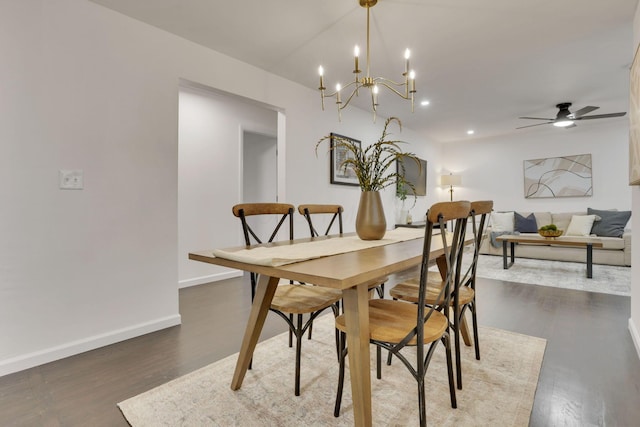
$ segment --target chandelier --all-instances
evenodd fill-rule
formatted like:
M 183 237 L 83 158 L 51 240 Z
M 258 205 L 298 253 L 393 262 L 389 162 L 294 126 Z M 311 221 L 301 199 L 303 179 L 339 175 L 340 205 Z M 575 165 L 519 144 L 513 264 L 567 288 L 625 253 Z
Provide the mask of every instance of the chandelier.
M 378 0 L 359 0 L 359 4 L 367 9 L 366 63 L 366 75 L 361 76 L 362 71 L 359 68 L 359 60 L 360 50 L 356 44 L 354 51 L 354 56 L 355 66 L 353 72 L 355 79 L 343 87 L 338 83 L 335 88 L 335 92 L 331 93 L 325 93 L 326 89 L 324 85 L 324 70 L 321 65 L 318 70 L 320 78 L 320 85 L 319 89 L 321 94 L 322 110 L 324 110 L 324 103 L 325 97 L 335 98 L 335 102 L 337 106 L 339 120 L 341 120 L 341 110 L 345 108 L 355 96 L 358 96 L 360 88 L 366 88 L 370 90 L 372 111 L 375 121 L 378 104 L 378 95 L 380 86 L 385 87 L 403 99 L 411 101 L 411 111 L 414 112 L 415 76 L 415 72 L 410 69 L 410 52 L 407 48 L 404 55 L 405 61 L 405 66 L 403 74 L 404 82 L 398 82 L 382 77 L 370 77 L 370 8 L 374 6 Z M 345 90 L 348 95 L 343 102 L 342 94 Z

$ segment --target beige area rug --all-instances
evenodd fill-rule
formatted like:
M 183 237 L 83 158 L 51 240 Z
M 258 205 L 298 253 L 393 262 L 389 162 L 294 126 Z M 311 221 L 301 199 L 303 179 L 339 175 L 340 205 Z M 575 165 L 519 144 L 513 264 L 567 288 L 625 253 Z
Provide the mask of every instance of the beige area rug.
M 593 264 L 593 279 L 586 278 L 586 263 L 581 263 L 522 258 L 516 258 L 514 263 L 509 269 L 504 270 L 502 256 L 488 255 L 480 255 L 478 262 L 477 276 L 487 278 L 529 284 L 578 290 L 626 296 L 630 296 L 631 278 L 631 267 Z
M 134 427 L 159 426 L 353 426 L 350 384 L 347 378 L 340 417 L 334 418 L 333 413 L 338 373 L 334 342 L 333 316 L 322 316 L 314 325 L 313 341 L 304 340 L 302 356 L 301 397 L 294 396 L 294 350 L 287 347 L 287 334 L 282 334 L 259 344 L 254 355 L 253 369 L 248 371 L 241 389 L 234 392 L 229 387 L 237 356 L 233 355 L 118 404 L 127 421 Z M 453 410 L 450 405 L 444 349 L 441 345 L 435 353 L 427 374 L 427 422 L 433 426 L 524 426 L 528 425 L 547 340 L 496 329 L 481 327 L 479 332 L 482 361 L 475 360 L 473 348 L 463 347 L 463 389 L 457 392 L 458 408 Z M 383 364 L 383 379 L 378 381 L 372 371 L 372 390 L 373 424 L 377 426 L 409 426 L 418 424 L 416 382 L 397 358 L 390 367 Z M 375 351 L 372 345 L 372 369 L 375 370 Z

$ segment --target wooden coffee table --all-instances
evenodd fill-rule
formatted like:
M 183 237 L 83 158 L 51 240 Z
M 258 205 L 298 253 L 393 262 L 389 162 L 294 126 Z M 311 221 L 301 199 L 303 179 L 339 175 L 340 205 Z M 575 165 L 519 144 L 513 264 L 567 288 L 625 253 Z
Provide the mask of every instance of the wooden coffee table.
M 587 240 L 583 238 L 574 238 L 565 236 L 558 238 L 546 238 L 536 235 L 501 235 L 496 238 L 497 241 L 501 241 L 503 245 L 503 268 L 507 269 L 513 265 L 515 258 L 515 244 L 519 243 L 547 245 L 552 244 L 562 246 L 582 247 L 586 248 L 586 263 L 587 267 L 586 278 L 592 278 L 592 268 L 593 248 L 603 248 L 602 242 Z M 510 262 L 508 262 L 507 247 L 510 243 Z

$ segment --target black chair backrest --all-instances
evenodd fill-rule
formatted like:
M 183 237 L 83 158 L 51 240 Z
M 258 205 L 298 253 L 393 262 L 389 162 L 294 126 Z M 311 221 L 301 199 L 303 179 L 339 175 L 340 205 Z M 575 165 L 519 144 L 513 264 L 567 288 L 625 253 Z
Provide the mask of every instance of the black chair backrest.
M 246 203 L 233 206 L 232 211 L 235 216 L 241 219 L 242 227 L 244 235 L 245 243 L 248 246 L 252 244 L 251 237 L 256 241 L 253 243 L 263 243 L 263 239 L 261 239 L 247 221 L 247 217 L 251 216 L 266 215 L 279 215 L 280 217 L 278 222 L 267 241 L 272 242 L 287 219 L 289 222 L 289 234 L 288 239 L 292 241 L 294 237 L 293 226 L 293 218 L 294 206 L 290 204 L 278 203 Z M 257 282 L 257 274 L 253 272 L 250 273 L 251 291 L 251 298 L 254 299 Z
M 488 216 L 492 212 L 493 206 L 493 201 L 475 201 L 471 203 L 470 220 L 474 239 L 473 254 L 473 259 L 461 281 L 466 286 L 470 286 L 475 290 L 475 282 L 478 259 L 484 232 Z M 478 224 L 477 218 L 480 219 Z
M 331 218 L 324 235 L 328 235 L 337 217 L 339 233 L 342 235 L 343 231 L 342 214 L 343 210 L 342 206 L 338 205 L 305 204 L 298 206 L 299 213 L 303 215 L 307 221 L 308 225 L 309 225 L 311 237 L 319 236 L 319 234 L 314 227 L 311 216 L 318 214 L 329 214 L 333 215 Z
M 294 206 L 290 204 L 280 203 L 246 203 L 233 206 L 232 211 L 235 216 L 241 219 L 244 236 L 246 245 L 252 245 L 251 237 L 253 237 L 256 243 L 264 243 L 247 221 L 247 217 L 258 215 L 280 215 L 279 222 L 266 242 L 272 242 L 277 235 L 284 222 L 289 219 L 289 240 L 293 240 L 293 218 Z
M 456 202 L 443 202 L 432 205 L 428 211 L 420 276 L 418 301 L 424 301 L 427 290 L 427 280 L 429 265 L 430 253 L 435 243 L 434 239 L 441 240 L 442 248 L 446 265 L 446 273 L 443 286 L 436 301 L 442 301 L 441 307 L 444 315 L 448 318 L 450 301 L 452 294 L 458 294 L 451 291 L 456 286 L 460 276 L 462 253 L 465 243 L 466 225 L 471 209 L 470 201 L 458 201 Z M 424 341 L 424 324 L 439 307 L 435 304 L 429 307 L 424 304 L 417 304 L 418 311 L 416 328 L 401 341 L 404 346 L 415 338 L 419 344 Z M 440 233 L 447 221 L 453 221 L 453 234 L 445 232 Z M 424 360 L 423 345 L 417 345 L 418 360 Z M 434 234 L 434 229 L 438 230 L 438 234 Z

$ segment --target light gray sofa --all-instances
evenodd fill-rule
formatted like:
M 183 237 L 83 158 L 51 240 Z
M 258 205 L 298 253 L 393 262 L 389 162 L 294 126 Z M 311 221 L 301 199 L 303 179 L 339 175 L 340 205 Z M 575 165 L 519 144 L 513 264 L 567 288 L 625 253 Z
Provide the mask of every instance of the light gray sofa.
M 593 248 L 593 264 L 600 264 L 627 266 L 631 266 L 631 230 L 625 229 L 622 237 L 605 237 L 592 234 L 584 239 L 594 239 L 603 242 L 603 248 Z M 586 256 L 585 249 L 553 245 L 553 240 L 549 240 L 549 245 L 517 244 L 515 248 L 515 256 L 520 257 L 585 263 Z M 577 212 L 558 213 L 544 212 L 533 212 L 538 227 L 549 224 L 556 224 L 557 228 L 566 231 L 573 215 L 587 215 L 587 212 Z M 480 254 L 503 255 L 502 242 L 495 242 L 495 237 L 501 233 L 492 233 L 491 221 L 480 249 Z M 531 212 L 517 212 L 524 217 L 530 216 Z M 527 234 L 527 233 L 514 232 L 506 234 Z

